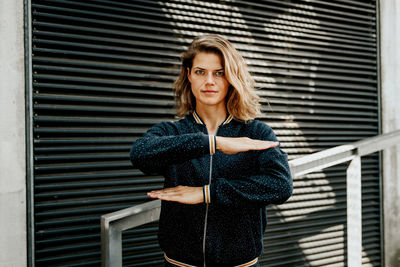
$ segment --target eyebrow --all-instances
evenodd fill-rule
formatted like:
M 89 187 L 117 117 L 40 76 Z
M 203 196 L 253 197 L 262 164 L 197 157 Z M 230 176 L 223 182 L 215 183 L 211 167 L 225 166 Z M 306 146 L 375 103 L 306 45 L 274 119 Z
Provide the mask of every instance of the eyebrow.
M 197 66 L 192 68 L 196 69 L 205 70 L 207 69 Z M 213 70 L 216 71 L 224 70 L 224 68 L 220 68 L 218 69 Z

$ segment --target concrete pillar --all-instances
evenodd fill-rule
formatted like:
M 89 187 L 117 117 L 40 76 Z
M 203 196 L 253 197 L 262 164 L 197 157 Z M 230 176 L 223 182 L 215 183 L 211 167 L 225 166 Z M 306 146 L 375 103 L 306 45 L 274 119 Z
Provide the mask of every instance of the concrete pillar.
M 400 128 L 400 48 L 400 2 L 397 0 L 380 0 L 380 24 L 381 68 L 381 80 L 382 130 L 384 133 Z M 383 152 L 383 220 L 384 234 L 383 238 L 384 246 L 384 266 L 391 267 L 395 267 L 400 266 L 400 145 Z
M 0 0 L 0 266 L 13 266 L 18 267 L 27 265 L 27 247 L 26 208 L 26 178 L 25 125 L 25 86 L 24 63 L 24 0 Z

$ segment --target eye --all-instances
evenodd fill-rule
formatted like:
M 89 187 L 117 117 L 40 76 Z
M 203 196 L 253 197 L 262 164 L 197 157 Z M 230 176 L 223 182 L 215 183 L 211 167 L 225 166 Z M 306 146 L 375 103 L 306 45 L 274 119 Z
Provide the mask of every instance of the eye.
M 216 74 L 216 76 L 224 76 L 224 72 L 222 71 L 217 71 Z
M 202 70 L 195 70 L 195 74 L 199 75 L 203 75 L 204 73 L 204 71 Z

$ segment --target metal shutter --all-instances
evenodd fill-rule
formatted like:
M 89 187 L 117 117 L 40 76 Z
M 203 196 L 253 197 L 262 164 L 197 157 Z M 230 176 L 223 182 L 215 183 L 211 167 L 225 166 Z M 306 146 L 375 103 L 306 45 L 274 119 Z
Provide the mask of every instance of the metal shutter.
M 156 122 L 174 119 L 173 99 L 171 85 L 178 73 L 180 54 L 194 36 L 204 33 L 219 33 L 231 40 L 247 60 L 264 100 L 262 120 L 273 127 L 285 151 L 292 158 L 379 134 L 379 114 L 377 68 L 376 2 L 371 0 L 309 1 L 305 0 L 225 1 L 178 0 L 174 1 L 74 0 L 32 0 L 32 25 L 34 186 L 34 209 L 35 261 L 37 266 L 98 266 L 100 262 L 100 215 L 148 201 L 144 193 L 162 185 L 163 178 L 158 176 L 149 177 L 130 167 L 128 154 L 131 143 Z M 265 252 L 260 261 L 263 266 L 344 266 L 346 256 L 346 205 L 345 166 L 338 166 L 294 180 L 294 196 L 285 205 L 269 207 L 269 223 L 265 239 Z M 363 266 L 381 266 L 380 186 L 378 155 L 363 159 Z M 157 223 L 124 233 L 124 265 L 129 266 L 153 266 L 162 263 L 162 254 L 157 244 Z

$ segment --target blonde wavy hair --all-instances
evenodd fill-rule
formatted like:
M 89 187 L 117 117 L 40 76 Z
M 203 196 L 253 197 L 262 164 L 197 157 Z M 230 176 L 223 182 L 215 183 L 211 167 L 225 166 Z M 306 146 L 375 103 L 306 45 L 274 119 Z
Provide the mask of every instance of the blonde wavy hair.
M 201 52 L 215 53 L 220 56 L 224 69 L 226 78 L 230 85 L 226 98 L 226 105 L 228 113 L 232 115 L 237 120 L 248 122 L 247 121 L 252 120 L 260 114 L 259 96 L 255 93 L 254 86 L 254 81 L 249 72 L 247 65 L 242 57 L 229 41 L 219 35 L 212 34 L 196 37 L 185 52 L 183 52 L 181 58 L 182 62 L 180 74 L 174 84 L 175 98 L 178 116 L 183 117 L 187 114 L 195 110 L 195 98 L 191 90 L 191 85 L 188 79 L 188 70 L 191 70 L 194 57 Z

